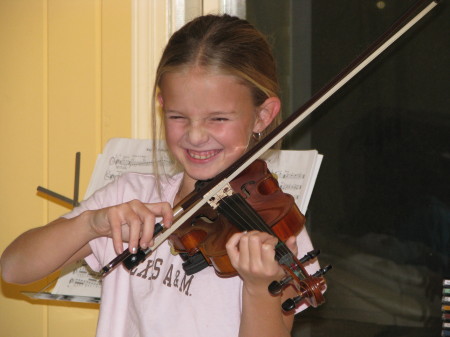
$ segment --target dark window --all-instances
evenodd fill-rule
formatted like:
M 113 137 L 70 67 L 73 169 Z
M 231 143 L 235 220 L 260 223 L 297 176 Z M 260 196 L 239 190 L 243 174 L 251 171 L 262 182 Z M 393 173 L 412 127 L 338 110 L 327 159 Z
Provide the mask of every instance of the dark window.
M 320 259 L 323 264 L 331 263 L 334 268 L 327 274 L 328 288 L 326 293 L 327 303 L 316 309 L 309 309 L 297 316 L 293 336 L 331 336 L 335 337 L 396 336 L 421 337 L 440 336 L 442 328 L 442 281 L 450 276 L 450 84 L 450 12 L 449 3 L 444 1 L 351 82 L 323 105 L 285 140 L 284 148 L 317 149 L 324 157 L 307 214 L 308 226 L 314 245 L 322 250 Z M 383 32 L 415 2 L 410 0 L 371 1 L 351 0 L 332 1 L 328 0 L 247 0 L 247 18 L 266 34 L 273 43 L 283 87 L 284 115 L 291 113 L 329 81 Z

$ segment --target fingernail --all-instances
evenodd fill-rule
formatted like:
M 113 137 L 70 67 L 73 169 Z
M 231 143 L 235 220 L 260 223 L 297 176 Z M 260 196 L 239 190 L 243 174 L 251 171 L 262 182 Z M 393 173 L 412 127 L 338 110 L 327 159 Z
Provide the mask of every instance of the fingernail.
M 135 254 L 137 250 L 137 248 L 136 247 L 132 247 L 131 251 L 132 251 L 133 254 Z

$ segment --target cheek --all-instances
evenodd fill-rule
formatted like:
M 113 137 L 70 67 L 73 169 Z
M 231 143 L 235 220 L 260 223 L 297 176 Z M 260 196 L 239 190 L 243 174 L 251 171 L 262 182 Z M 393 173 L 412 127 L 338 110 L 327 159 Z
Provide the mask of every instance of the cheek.
M 183 133 L 183 132 L 178 124 L 177 126 L 176 123 L 172 123 L 168 122 L 170 123 L 164 123 L 165 138 L 166 142 L 169 146 L 175 144 L 180 138 Z
M 242 124 L 239 124 L 229 128 L 218 128 L 211 132 L 214 138 L 224 145 L 228 146 L 233 149 L 245 147 L 248 145 L 249 140 L 251 136 L 251 131 L 247 128 L 243 127 Z

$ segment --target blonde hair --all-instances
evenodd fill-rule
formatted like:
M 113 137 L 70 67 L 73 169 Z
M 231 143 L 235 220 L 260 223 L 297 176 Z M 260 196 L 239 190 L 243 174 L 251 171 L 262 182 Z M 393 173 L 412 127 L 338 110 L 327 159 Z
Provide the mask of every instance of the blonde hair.
M 162 123 L 163 118 L 158 119 L 155 104 L 157 91 L 164 75 L 169 72 L 181 71 L 191 67 L 200 67 L 212 72 L 234 76 L 250 89 L 254 105 L 259 107 L 268 97 L 279 97 L 279 85 L 275 60 L 270 46 L 265 36 L 247 21 L 230 15 L 207 15 L 196 18 L 185 25 L 172 35 L 163 53 L 157 69 L 153 92 L 152 135 L 153 140 L 164 138 L 164 129 Z M 279 124 L 281 113 L 272 122 L 260 135 L 263 137 Z

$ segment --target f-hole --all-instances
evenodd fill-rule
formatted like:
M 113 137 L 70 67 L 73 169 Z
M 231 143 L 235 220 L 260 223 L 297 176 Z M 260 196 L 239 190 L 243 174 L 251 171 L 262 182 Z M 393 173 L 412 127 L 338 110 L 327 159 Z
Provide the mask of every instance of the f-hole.
M 257 182 L 253 181 L 250 181 L 242 185 L 241 190 L 245 196 L 245 199 L 249 197 L 250 197 L 250 193 L 248 189 L 247 190 L 247 185 L 251 184 L 255 184 Z

